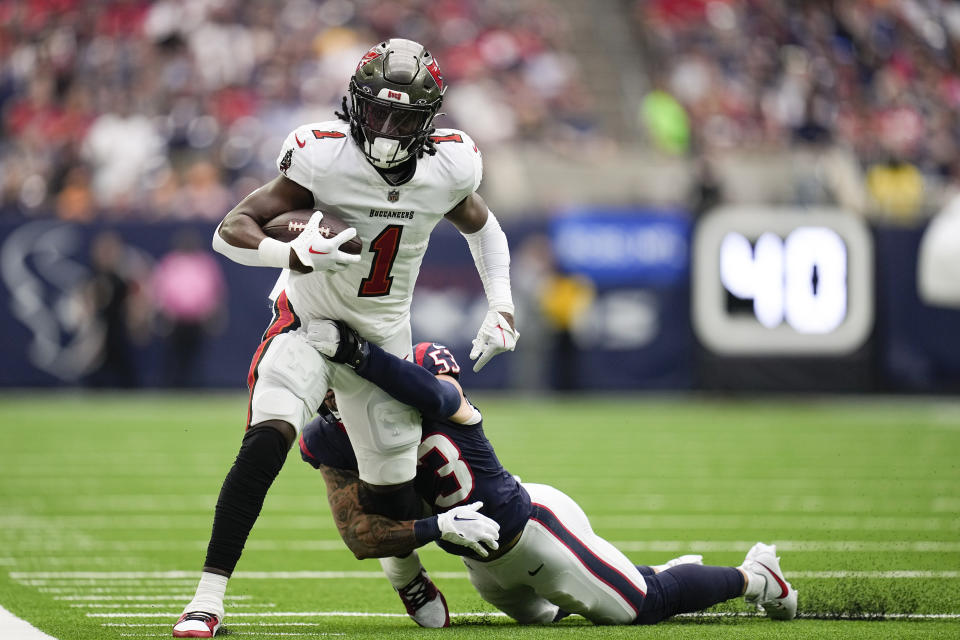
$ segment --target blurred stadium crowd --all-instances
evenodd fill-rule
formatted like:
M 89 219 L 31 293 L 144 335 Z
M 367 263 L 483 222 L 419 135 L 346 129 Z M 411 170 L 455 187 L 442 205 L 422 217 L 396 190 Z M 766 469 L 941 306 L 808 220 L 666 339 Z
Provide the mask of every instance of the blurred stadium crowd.
M 957 169 L 960 136 L 960 75 L 957 68 L 960 52 L 960 4 L 952 2 L 789 2 L 785 0 L 751 0 L 743 2 L 701 2 L 694 0 L 640 0 L 635 6 L 637 19 L 642 25 L 659 83 L 666 85 L 700 126 L 694 132 L 705 146 L 762 145 L 782 146 L 795 142 L 835 141 L 850 146 L 865 160 L 894 156 L 913 162 L 925 171 L 947 173 Z
M 564 140 L 557 127 L 576 133 L 594 126 L 584 93 L 566 89 L 577 85 L 577 68 L 567 51 L 568 26 L 546 1 L 478 0 L 296 0 L 280 3 L 263 0 L 1 0 L 0 5 L 0 212 L 4 215 L 51 215 L 78 222 L 96 218 L 219 219 L 235 202 L 274 175 L 280 140 L 298 123 L 332 119 L 357 61 L 375 41 L 399 34 L 431 44 L 447 79 L 457 87 L 445 103 L 446 126 L 465 126 L 482 145 L 529 139 Z
M 948 182 L 960 177 L 960 3 L 944 0 L 807 1 L 771 0 L 710 1 L 696 0 L 637 0 L 633 7 L 638 37 L 645 45 L 654 86 L 666 91 L 680 103 L 692 123 L 690 144 L 704 150 L 756 147 L 779 149 L 810 145 L 838 145 L 853 152 L 866 172 L 867 187 L 888 213 L 907 217 L 918 211 L 925 177 Z
M 932 185 L 955 185 L 960 179 L 960 4 L 949 0 L 611 0 L 602 10 L 631 21 L 636 61 L 610 58 L 606 66 L 581 53 L 604 49 L 571 17 L 574 0 L 295 0 L 278 4 L 264 0 L 0 0 L 0 217 L 51 216 L 76 221 L 99 219 L 219 219 L 238 199 L 275 174 L 274 162 L 281 138 L 297 123 L 329 119 L 344 93 L 349 72 L 372 42 L 398 34 L 431 45 L 451 86 L 442 124 L 468 129 L 486 151 L 535 144 L 578 162 L 572 151 L 597 140 L 614 152 L 645 138 L 648 146 L 680 157 L 700 159 L 732 150 L 840 149 L 856 186 L 834 199 L 858 211 L 869 195 L 875 208 L 907 220 L 919 213 Z M 598 82 L 615 84 L 625 65 L 640 67 L 645 99 L 637 122 L 613 122 L 587 87 Z M 638 128 L 637 135 L 620 135 L 624 126 Z

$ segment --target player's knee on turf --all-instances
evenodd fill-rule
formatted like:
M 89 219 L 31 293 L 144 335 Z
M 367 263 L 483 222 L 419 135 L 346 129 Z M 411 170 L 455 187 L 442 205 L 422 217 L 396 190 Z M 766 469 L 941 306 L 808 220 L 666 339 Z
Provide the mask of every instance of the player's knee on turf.
M 477 589 L 483 599 L 499 609 L 520 624 L 524 625 L 537 624 L 545 624 L 553 622 L 558 610 L 557 606 L 541 596 L 531 587 L 526 585 L 509 589 L 504 589 L 495 581 L 480 580 L 479 585 L 475 574 L 471 573 L 471 581 Z
M 520 624 L 526 625 L 531 624 L 547 624 L 553 622 L 559 609 L 556 605 L 545 602 L 536 608 L 515 613 L 514 619 Z
M 251 425 L 257 425 L 270 421 L 280 421 L 290 424 L 298 433 L 321 405 L 327 387 L 328 365 L 319 353 L 311 347 L 303 337 L 295 332 L 276 336 L 256 369 L 257 378 L 253 389 L 251 409 Z

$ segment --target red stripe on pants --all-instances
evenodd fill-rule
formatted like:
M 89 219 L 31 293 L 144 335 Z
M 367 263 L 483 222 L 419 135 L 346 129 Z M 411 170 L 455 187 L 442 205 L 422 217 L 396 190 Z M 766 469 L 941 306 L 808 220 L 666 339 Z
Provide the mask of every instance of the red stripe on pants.
M 252 418 L 252 403 L 254 387 L 258 378 L 257 369 L 272 339 L 284 332 L 294 324 L 297 319 L 290 305 L 284 290 L 275 302 L 275 319 L 268 328 L 261 342 L 253 356 L 247 378 L 247 384 L 249 391 L 248 411 L 246 425 L 248 429 Z

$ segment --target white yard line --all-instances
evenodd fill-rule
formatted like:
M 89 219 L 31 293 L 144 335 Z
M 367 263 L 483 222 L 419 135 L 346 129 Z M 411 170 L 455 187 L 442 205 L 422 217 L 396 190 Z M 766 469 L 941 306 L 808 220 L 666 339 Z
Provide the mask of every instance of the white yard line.
M 855 578 L 902 579 L 960 578 L 960 571 L 941 571 L 903 570 L 901 571 L 803 571 L 785 572 L 788 578 L 840 579 Z
M 101 623 L 102 627 L 138 628 L 139 627 L 147 628 L 156 627 L 169 627 L 172 623 L 168 621 L 159 621 L 157 622 L 127 623 L 115 623 L 111 622 Z M 316 622 L 303 621 L 301 622 L 271 622 L 270 627 L 292 627 L 315 626 Z M 228 627 L 238 627 L 263 626 L 263 622 L 235 622 L 231 621 Z M 402 617 L 401 614 L 390 614 L 395 615 Z M 454 615 L 468 615 L 466 614 L 451 614 Z M 233 615 L 227 614 L 232 619 Z
M 110 583 L 118 586 L 112 590 L 121 590 L 125 587 L 131 589 L 182 588 L 195 589 L 199 575 L 198 571 L 191 578 L 175 579 L 138 579 L 134 578 L 120 579 L 111 579 Z M 70 587 L 74 591 L 88 591 L 80 588 L 86 586 L 101 586 L 105 584 L 102 579 L 78 579 L 72 578 L 42 579 L 18 579 L 17 581 L 20 585 L 38 587 Z
M 873 614 L 869 613 L 853 614 L 826 612 L 799 612 L 796 618 L 851 620 L 915 620 L 960 619 L 960 613 L 928 614 L 902 613 L 879 613 Z M 704 612 L 702 613 L 694 613 L 680 614 L 676 617 L 688 618 L 707 617 L 765 617 L 764 613 L 746 612 Z
M 134 583 L 111 587 L 67 586 L 54 587 L 38 586 L 37 592 L 51 594 L 106 594 L 105 598 L 109 598 L 111 594 L 128 594 L 139 591 L 148 591 L 167 588 L 176 589 L 178 585 L 158 584 L 143 584 Z M 161 597 L 174 598 L 182 597 L 185 595 L 189 598 L 193 598 L 194 590 L 178 592 L 164 592 Z M 98 581 L 84 581 L 85 584 L 104 584 Z
M 132 604 L 120 603 L 78 603 L 67 605 L 72 608 L 92 608 L 135 609 L 155 608 L 170 607 L 176 607 L 184 605 L 183 601 L 179 600 L 178 601 L 143 603 Z M 276 607 L 276 603 L 262 602 L 254 603 L 232 603 L 229 605 L 231 609 L 238 608 Z
M 257 637 L 312 637 L 339 636 L 345 636 L 345 633 L 318 632 L 302 633 L 278 632 L 267 632 L 257 631 Z M 156 638 L 156 633 L 119 633 L 119 637 L 147 637 Z
M 712 531 L 735 529 L 799 529 L 815 531 L 864 530 L 917 531 L 960 531 L 960 520 L 949 516 L 863 515 L 838 516 L 822 514 L 819 509 L 803 513 L 792 512 L 736 515 L 707 512 L 686 515 L 666 514 L 609 513 L 591 518 L 595 529 L 627 529 L 676 528 Z M 0 529 L 11 531 L 41 531 L 45 533 L 53 529 L 73 531 L 101 530 L 132 530 L 145 529 L 153 531 L 182 530 L 184 524 L 163 514 L 127 516 L 123 517 L 81 514 L 43 517 L 18 515 L 0 515 Z M 329 516 L 271 513 L 271 517 L 258 525 L 260 535 L 267 532 L 288 533 L 294 531 L 331 531 Z M 209 522 L 206 518 L 202 520 L 209 528 Z
M 169 601 L 184 598 L 189 599 L 193 597 L 193 593 L 157 594 L 135 595 L 84 595 L 56 596 L 52 599 L 63 601 L 94 601 L 98 602 L 113 601 L 117 600 L 122 601 Z M 227 600 L 250 600 L 254 597 L 250 595 L 228 595 L 224 597 Z
M 193 571 L 143 572 L 98 572 L 80 571 L 78 572 L 11 572 L 9 576 L 15 580 L 60 579 L 67 579 L 73 576 L 79 579 L 104 580 L 145 578 L 150 579 L 167 576 L 171 579 L 198 575 Z M 289 580 L 305 579 L 312 580 L 339 579 L 384 579 L 380 571 L 238 571 L 232 576 L 237 579 L 256 580 L 272 580 L 276 579 Z M 904 571 L 804 571 L 786 572 L 787 577 L 812 578 L 892 578 L 897 579 L 920 578 L 960 578 L 960 571 Z M 466 572 L 440 572 L 431 572 L 432 577 L 446 579 L 464 579 L 468 577 Z
M 75 567 L 79 565 L 91 568 L 103 567 L 122 568 L 126 567 L 135 568 L 142 566 L 143 562 L 141 558 L 120 555 L 116 556 L 104 556 L 85 554 L 58 555 L 54 553 L 45 553 L 41 556 L 25 557 L 19 559 L 17 565 L 23 568 L 32 566 L 53 567 Z
M 120 542 L 103 540 L 65 541 L 49 544 L 33 539 L 17 542 L 12 542 L 4 549 L 31 550 L 42 551 L 49 554 L 71 553 L 75 557 L 83 557 L 75 555 L 78 551 L 107 551 L 119 553 L 142 551 L 175 551 L 206 550 L 209 540 L 172 541 L 168 540 L 145 540 Z M 309 552 L 348 551 L 342 540 L 333 538 L 322 540 L 251 540 L 245 545 L 245 549 L 263 552 L 278 551 L 305 551 Z M 10 558 L 9 566 L 15 564 L 15 558 Z M 4 559 L 0 557 L 0 564 L 4 564 Z
M 226 616 L 231 620 L 238 617 L 259 618 L 279 617 L 300 618 L 328 618 L 332 617 L 375 618 L 407 618 L 406 614 L 394 613 L 342 611 L 317 611 L 313 612 L 257 612 L 231 613 Z M 960 613 L 924 614 L 907 613 L 861 614 L 852 615 L 829 612 L 801 612 L 797 617 L 804 618 L 857 620 L 866 619 L 947 620 L 960 619 Z M 113 618 L 120 617 L 139 618 L 176 617 L 180 613 L 132 613 L 117 612 L 113 613 L 87 613 L 88 618 Z M 710 612 L 683 614 L 677 617 L 691 618 L 704 617 L 763 617 L 764 614 L 751 612 Z M 229 622 L 224 626 L 301 626 L 309 623 L 285 622 L 281 623 L 265 622 L 252 623 L 238 622 Z M 503 612 L 480 611 L 476 612 L 450 613 L 452 618 L 467 617 L 507 617 Z M 164 626 L 168 623 L 101 623 L 106 627 L 145 627 Z
M 241 617 L 255 618 L 264 617 L 318 618 L 331 617 L 370 617 L 407 618 L 407 613 L 384 613 L 337 611 L 327 611 L 325 612 L 249 612 L 229 613 L 225 618 L 230 619 Z M 100 613 L 90 613 L 84 614 L 90 618 L 116 618 L 120 617 L 141 618 L 168 617 L 173 616 L 174 620 L 183 612 L 179 611 L 167 613 L 116 612 Z M 478 612 L 476 613 L 463 613 L 457 614 L 451 613 L 451 617 L 462 616 L 487 616 L 506 617 L 503 612 Z
M 41 631 L 26 621 L 16 616 L 0 605 L 0 638 L 6 638 L 20 640 L 57 640 L 57 639 Z
M 884 541 L 880 542 L 851 540 L 841 541 L 774 540 L 778 552 L 872 552 L 876 553 L 931 552 L 941 553 L 948 552 L 960 552 L 960 542 L 952 541 Z M 730 541 L 684 541 L 656 540 L 642 541 L 633 540 L 629 541 L 610 541 L 613 545 L 622 551 L 629 552 L 745 552 L 755 544 L 756 540 Z
M 960 541 L 877 541 L 847 540 L 827 541 L 775 540 L 778 550 L 786 552 L 850 552 L 898 553 L 909 552 L 926 553 L 960 552 Z M 195 540 L 179 542 L 164 540 L 152 540 L 121 542 L 94 540 L 85 542 L 48 546 L 39 541 L 16 547 L 22 549 L 33 548 L 42 549 L 50 555 L 56 555 L 58 551 L 68 551 L 75 554 L 78 550 L 91 551 L 107 550 L 118 552 L 147 551 L 179 551 L 206 548 L 208 540 Z M 610 542 L 623 552 L 674 552 L 678 551 L 715 552 L 746 552 L 757 540 L 710 541 L 704 540 L 687 541 L 674 540 L 622 540 Z M 347 552 L 347 548 L 340 539 L 321 540 L 250 540 L 244 549 L 262 552 Z M 439 547 L 431 546 L 420 549 L 421 553 L 444 553 Z M 17 558 L 0 558 L 0 565 L 14 566 Z M 85 559 L 91 556 L 70 556 L 79 559 Z
M 141 571 L 123 572 L 131 574 L 127 577 L 118 576 L 119 570 L 99 571 L 86 569 L 71 572 L 53 571 L 44 568 L 33 571 L 8 572 L 8 576 L 17 580 L 40 580 L 45 582 L 79 584 L 85 583 L 97 584 L 104 574 L 110 574 L 112 582 L 116 582 L 120 584 L 127 583 L 146 584 L 151 583 L 168 585 L 194 583 L 200 575 L 200 570 L 186 570 L 178 571 L 181 577 L 169 576 L 170 571 L 157 571 L 154 577 L 145 578 L 136 576 L 145 572 Z M 70 574 L 89 573 L 95 577 L 85 578 Z M 62 577 L 51 577 L 51 574 L 60 574 Z
M 129 585 L 124 587 L 114 588 L 47 588 L 43 587 L 37 588 L 38 593 L 55 594 L 72 594 L 70 595 L 53 596 L 53 600 L 103 600 L 107 601 L 121 599 L 160 599 L 168 600 L 186 597 L 193 598 L 194 591 L 153 593 L 159 588 L 157 586 L 143 587 Z M 242 596 L 225 596 L 229 598 L 239 598 Z M 125 596 L 140 596 L 137 598 L 129 598 Z
M 944 517 L 876 516 L 863 515 L 847 516 L 829 516 L 812 513 L 800 514 L 789 514 L 737 515 L 704 513 L 690 515 L 628 514 L 591 517 L 591 522 L 595 529 L 632 529 L 671 528 L 693 530 L 701 529 L 707 531 L 753 529 L 800 529 L 812 531 L 864 530 L 909 531 L 960 531 L 960 520 Z

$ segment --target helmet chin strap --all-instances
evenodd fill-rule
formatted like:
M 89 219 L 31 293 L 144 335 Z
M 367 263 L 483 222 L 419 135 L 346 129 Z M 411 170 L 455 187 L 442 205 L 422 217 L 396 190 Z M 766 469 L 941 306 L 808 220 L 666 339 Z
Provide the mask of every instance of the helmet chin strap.
M 381 168 L 391 168 L 401 163 L 407 159 L 410 155 L 405 151 L 397 151 L 401 142 L 388 138 L 378 137 L 373 140 L 372 144 L 368 143 L 368 149 L 372 164 Z

